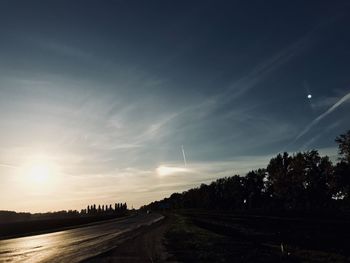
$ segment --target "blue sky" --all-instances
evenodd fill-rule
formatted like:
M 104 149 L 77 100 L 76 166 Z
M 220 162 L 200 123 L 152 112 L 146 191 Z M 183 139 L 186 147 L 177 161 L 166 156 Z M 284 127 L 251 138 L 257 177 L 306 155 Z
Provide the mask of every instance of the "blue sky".
M 49 1 L 1 1 L 0 6 L 0 196 L 0 209 L 35 211 L 81 208 L 93 202 L 102 204 L 122 201 L 137 207 L 148 202 L 217 178 L 265 166 L 271 157 L 282 151 L 292 152 L 317 148 L 324 154 L 336 155 L 334 138 L 349 129 L 350 91 L 350 32 L 348 28 L 350 5 L 345 1 L 249 1 L 243 1 Z M 49 170 L 47 182 L 34 182 L 30 174 L 39 167 Z M 187 155 L 187 166 L 183 167 L 182 144 Z

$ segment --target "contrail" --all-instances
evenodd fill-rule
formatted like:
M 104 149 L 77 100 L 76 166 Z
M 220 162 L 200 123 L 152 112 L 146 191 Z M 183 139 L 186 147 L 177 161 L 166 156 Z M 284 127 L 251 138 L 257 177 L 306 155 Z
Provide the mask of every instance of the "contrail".
M 324 118 L 335 110 L 341 105 L 345 102 L 350 99 L 350 92 L 344 96 L 337 102 L 332 106 L 325 112 L 320 115 L 311 122 L 304 130 L 300 132 L 296 138 L 295 137 L 294 142 L 304 135 L 314 126 Z
M 182 150 L 182 151 L 184 162 L 185 168 L 187 165 L 186 157 L 183 145 L 181 146 Z

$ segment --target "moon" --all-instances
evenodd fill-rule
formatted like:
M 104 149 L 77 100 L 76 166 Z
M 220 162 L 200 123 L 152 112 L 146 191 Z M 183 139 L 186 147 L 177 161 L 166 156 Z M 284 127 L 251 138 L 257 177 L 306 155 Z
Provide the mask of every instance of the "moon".
M 307 96 L 308 99 L 311 99 L 312 97 L 311 93 L 310 95 L 309 93 Z

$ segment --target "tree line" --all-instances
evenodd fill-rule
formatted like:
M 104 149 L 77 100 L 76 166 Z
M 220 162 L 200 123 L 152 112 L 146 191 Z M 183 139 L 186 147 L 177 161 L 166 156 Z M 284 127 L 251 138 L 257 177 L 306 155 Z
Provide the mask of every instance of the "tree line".
M 174 193 L 169 197 L 142 207 L 144 209 L 166 209 L 191 208 L 250 211 L 275 212 L 327 212 L 337 211 L 350 212 L 350 130 L 334 139 L 338 146 L 339 159 L 334 165 L 328 156 L 321 156 L 317 150 L 296 153 L 291 155 L 285 152 L 271 159 L 266 168 L 250 171 L 244 176 L 236 175 L 219 179 L 209 184 L 202 184 L 198 187 L 181 193 Z
M 81 214 L 103 214 L 118 213 L 123 212 L 127 210 L 127 204 L 125 203 L 115 203 L 113 208 L 111 204 L 109 205 L 100 205 L 96 206 L 96 204 L 91 205 L 87 206 L 87 209 L 83 209 L 81 212 Z
M 51 212 L 41 213 L 29 213 L 10 211 L 6 211 L 0 210 L 0 223 L 13 222 L 27 221 L 36 220 L 59 219 L 73 218 L 88 217 L 93 217 L 116 216 L 120 216 L 125 214 L 128 208 L 126 203 L 115 203 L 112 208 L 112 205 L 100 205 L 96 206 L 96 204 L 88 205 L 86 209 L 81 209 L 80 211 L 76 210 L 64 210 Z

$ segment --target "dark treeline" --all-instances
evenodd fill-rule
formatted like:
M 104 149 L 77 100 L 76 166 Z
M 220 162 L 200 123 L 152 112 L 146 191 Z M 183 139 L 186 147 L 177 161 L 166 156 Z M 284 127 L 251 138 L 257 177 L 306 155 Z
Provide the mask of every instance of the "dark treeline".
M 338 163 L 333 164 L 328 156 L 321 157 L 316 150 L 301 152 L 291 155 L 285 152 L 271 159 L 266 168 L 250 171 L 244 177 L 236 175 L 219 179 L 209 184 L 203 184 L 199 187 L 191 189 L 182 193 L 174 193 L 169 197 L 142 207 L 144 209 L 168 209 L 189 208 L 212 209 L 239 211 L 259 211 L 263 213 L 284 213 L 288 212 L 315 213 L 350 212 L 350 131 L 337 137 L 335 141 L 338 145 L 339 153 Z
M 13 221 L 11 222 L 18 221 L 25 221 L 30 219 L 32 215 L 33 214 L 21 212 L 19 213 L 12 211 L 1 211 L 0 209 L 0 222 L 8 222 Z
M 115 202 L 114 207 L 110 204 L 111 205 L 100 205 L 96 206 L 96 204 L 86 207 L 88 208 L 81 211 L 82 214 L 100 214 L 116 213 L 123 212 L 127 210 L 127 204 L 125 203 L 116 203 Z
M 0 223 L 12 222 L 16 222 L 36 220 L 64 219 L 71 218 L 75 218 L 93 216 L 120 215 L 124 214 L 127 210 L 127 203 L 116 203 L 113 205 L 89 205 L 86 209 L 82 209 L 80 212 L 77 210 L 65 210 L 52 212 L 40 213 L 33 213 L 35 214 L 20 212 L 19 213 L 12 211 L 0 211 Z
M 4 238 L 24 236 L 30 234 L 46 233 L 59 230 L 97 222 L 121 217 L 128 215 L 128 212 L 126 203 L 116 203 L 113 208 L 112 205 L 89 205 L 86 209 L 82 209 L 80 212 L 76 210 L 67 210 L 44 213 L 37 213 L 33 214 L 29 213 L 18 213 L 11 211 L 0 211 L 0 239 Z

